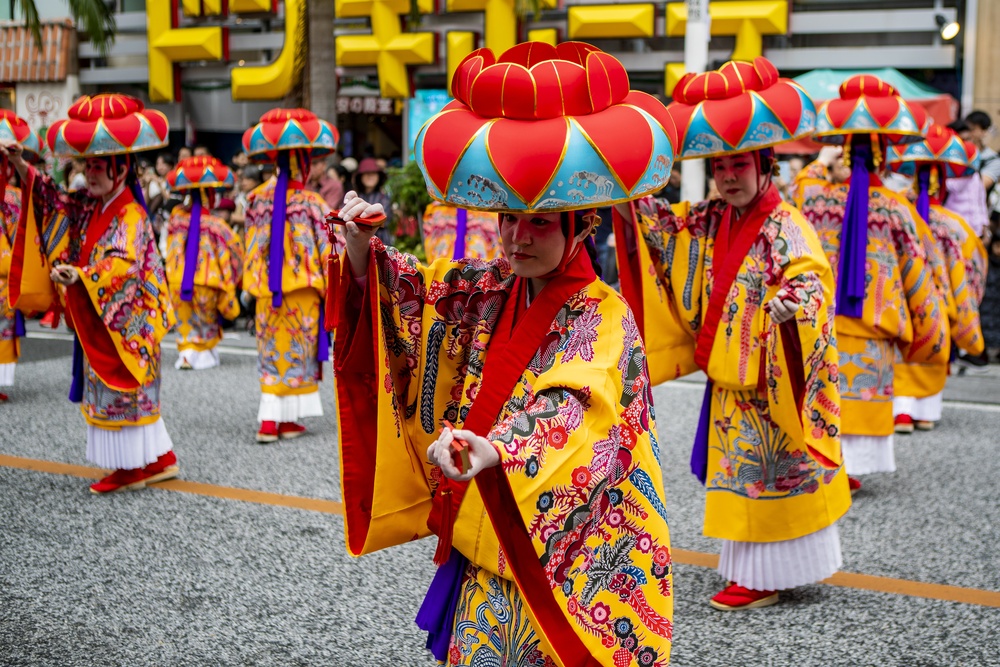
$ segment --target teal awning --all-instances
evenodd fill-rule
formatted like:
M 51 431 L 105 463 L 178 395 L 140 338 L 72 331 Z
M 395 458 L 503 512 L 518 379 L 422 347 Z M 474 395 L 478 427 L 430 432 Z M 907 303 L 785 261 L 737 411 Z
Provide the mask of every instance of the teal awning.
M 868 69 L 817 69 L 795 77 L 794 80 L 802 86 L 814 101 L 834 99 L 839 96 L 839 87 L 846 79 L 858 74 L 870 74 L 876 76 L 894 87 L 904 99 L 928 99 L 937 98 L 948 94 L 909 77 L 894 68 L 887 67 Z

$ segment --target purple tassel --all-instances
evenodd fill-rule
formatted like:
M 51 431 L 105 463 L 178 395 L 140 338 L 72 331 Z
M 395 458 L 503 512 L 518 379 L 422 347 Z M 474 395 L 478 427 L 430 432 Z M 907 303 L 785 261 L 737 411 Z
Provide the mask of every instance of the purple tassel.
M 841 237 L 836 300 L 836 314 L 857 318 L 861 317 L 865 298 L 867 241 L 870 178 L 868 164 L 871 157 L 871 147 L 860 143 L 851 145 L 851 157 L 852 169 L 851 182 L 845 207 Z
M 319 324 L 317 350 L 317 360 L 321 363 L 330 360 L 330 332 L 327 331 L 325 324 L 325 299 L 321 299 L 320 305 Z
M 929 191 L 930 183 L 930 174 L 931 168 L 927 167 L 919 168 L 917 175 L 918 193 L 916 204 L 916 209 L 918 213 L 924 221 L 929 221 L 930 197 Z
M 83 386 L 84 380 L 83 375 L 84 355 L 78 335 L 74 334 L 73 343 L 72 368 L 72 381 L 68 399 L 74 403 L 81 403 L 83 395 Z
M 202 211 L 201 196 L 200 191 L 193 191 L 192 196 L 192 202 L 189 227 L 186 240 L 185 251 L 185 262 L 180 295 L 182 300 L 186 302 L 192 301 L 194 288 L 194 275 L 197 268 L 198 254 L 200 246 L 200 224 Z
M 428 632 L 426 647 L 438 661 L 446 661 L 454 625 L 455 611 L 460 598 L 461 586 L 468 561 L 457 549 L 452 548 L 448 561 L 438 568 L 426 594 L 415 620 L 420 629 Z
M 701 483 L 705 484 L 707 477 L 708 447 L 712 393 L 714 384 L 708 379 L 701 408 L 699 420 L 693 445 L 690 463 L 691 472 L 698 478 Z
M 19 309 L 14 311 L 15 327 L 15 337 L 22 338 L 26 336 L 25 318 Z
M 290 178 L 290 158 L 287 151 L 280 151 L 278 158 L 278 175 L 274 192 L 272 218 L 271 222 L 268 270 L 269 278 L 268 285 L 272 294 L 271 301 L 273 308 L 279 308 L 282 304 L 282 276 L 284 260 L 284 244 L 288 186 Z
M 457 211 L 457 219 L 455 237 L 455 243 L 453 259 L 458 260 L 465 257 L 467 226 L 467 210 L 460 208 Z

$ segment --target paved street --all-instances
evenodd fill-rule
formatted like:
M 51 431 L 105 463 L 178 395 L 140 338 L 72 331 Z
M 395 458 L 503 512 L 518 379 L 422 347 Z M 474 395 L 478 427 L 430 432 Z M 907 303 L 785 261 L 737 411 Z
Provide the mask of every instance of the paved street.
M 325 417 L 310 420 L 311 435 L 273 447 L 254 444 L 258 394 L 252 338 L 226 339 L 222 368 L 201 372 L 175 372 L 173 345 L 164 346 L 163 414 L 178 455 L 182 480 L 135 493 L 96 498 L 86 487 L 101 472 L 86 468 L 83 418 L 68 400 L 70 345 L 65 336 L 36 330 L 26 342 L 11 401 L 0 410 L 0 665 L 337 665 L 433 665 L 412 620 L 432 575 L 433 539 L 416 542 L 357 560 L 347 556 L 343 540 L 332 380 L 323 381 Z M 686 468 L 702 390 L 696 380 L 667 384 L 654 390 L 673 545 L 677 565 L 673 665 L 895 665 L 916 667 L 1000 665 L 1000 583 L 997 434 L 1000 428 L 1000 373 L 995 366 L 985 375 L 957 377 L 950 381 L 944 421 L 938 431 L 897 439 L 897 474 L 870 477 L 841 525 L 846 572 L 870 577 L 838 576 L 839 585 L 813 585 L 785 594 L 780 606 L 736 614 L 714 612 L 706 602 L 724 583 L 713 570 L 701 565 L 718 552 L 718 543 L 700 535 L 704 491 Z

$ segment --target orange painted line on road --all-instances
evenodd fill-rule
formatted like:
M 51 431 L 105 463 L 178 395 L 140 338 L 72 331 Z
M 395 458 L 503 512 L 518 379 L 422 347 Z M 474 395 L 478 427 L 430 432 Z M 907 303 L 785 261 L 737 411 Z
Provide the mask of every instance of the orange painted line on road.
M 828 585 L 854 589 L 1000 608 L 1000 592 L 845 572 L 840 572 L 821 582 Z M 174 479 L 152 485 L 151 487 L 203 496 L 342 515 L 343 507 L 341 502 L 281 494 Z M 66 475 L 87 479 L 99 479 L 109 472 L 96 468 L 0 454 L 0 467 Z M 674 563 L 715 569 L 718 565 L 719 556 L 715 554 L 671 548 Z
M 161 489 L 197 495 L 299 509 L 332 514 L 344 514 L 341 502 L 258 491 L 241 488 L 221 486 L 183 480 L 175 479 L 149 485 Z M 100 479 L 110 472 L 98 468 L 41 460 L 31 459 L 0 454 L 0 466 L 33 471 L 66 475 L 87 479 Z

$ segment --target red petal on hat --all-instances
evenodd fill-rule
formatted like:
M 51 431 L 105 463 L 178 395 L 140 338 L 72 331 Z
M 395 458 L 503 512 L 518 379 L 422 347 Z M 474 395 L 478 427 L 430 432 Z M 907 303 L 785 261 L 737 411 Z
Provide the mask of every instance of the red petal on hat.
M 261 133 L 270 146 L 276 146 L 280 140 L 284 126 L 284 120 L 271 119 L 263 120 L 260 124 L 261 129 Z
M 105 120 L 105 126 L 111 136 L 115 138 L 120 145 L 126 148 L 131 147 L 139 136 L 142 129 L 142 124 L 136 115 L 130 115 L 121 118 L 109 119 Z
M 685 104 L 692 104 L 696 101 L 693 97 L 694 88 L 691 84 L 699 75 L 695 73 L 686 73 L 678 82 L 670 95 L 674 101 Z
M 250 139 L 254 131 L 255 127 L 249 127 L 244 133 L 242 139 L 242 145 L 245 153 L 250 153 Z
M 298 123 L 304 134 L 311 142 L 319 136 L 321 130 L 321 126 L 318 119 L 314 118 L 300 119 Z
M 925 140 L 934 155 L 939 155 L 946 147 L 951 140 L 953 135 L 955 134 L 953 130 L 937 124 L 933 124 L 930 128 Z
M 535 118 L 541 119 L 552 118 L 564 115 L 564 108 L 561 87 L 560 75 L 555 61 L 548 61 L 532 67 L 531 73 L 535 81 L 536 89 L 536 95 Z
M 864 101 L 871 115 L 879 127 L 888 127 L 896 117 L 903 111 L 899 99 L 894 97 L 873 97 L 865 96 Z
M 597 114 L 573 118 L 588 135 L 594 147 L 616 174 L 627 191 L 631 191 L 640 180 L 650 164 L 654 146 L 652 134 L 645 118 L 635 109 L 621 105 L 611 107 Z
M 479 115 L 488 118 L 502 117 L 502 98 L 503 84 L 509 70 L 515 66 L 511 64 L 499 64 L 485 69 L 476 77 L 471 87 L 469 105 L 472 110 Z
M 782 123 L 789 133 L 794 134 L 797 128 L 802 115 L 802 101 L 793 84 L 785 82 L 778 85 L 772 86 L 758 94 L 761 100 L 767 107 Z
M 452 81 L 452 93 L 455 97 L 469 105 L 471 98 L 471 87 L 478 74 L 485 68 L 495 64 L 496 60 L 492 50 L 487 48 L 482 48 L 474 51 L 467 56 L 459 63 Z
M 843 128 L 858 102 L 856 100 L 848 99 L 832 100 L 826 104 L 826 114 L 834 128 Z
M 454 169 L 475 133 L 488 121 L 467 110 L 458 110 L 440 113 L 428 123 L 424 135 L 422 156 L 428 176 L 440 192 L 446 192 L 449 185 L 449 180 Z
M 715 100 L 702 106 L 702 110 L 706 120 L 719 136 L 725 140 L 730 146 L 734 146 L 742 140 L 748 129 L 753 110 L 751 97 L 748 92 L 732 98 Z
M 675 119 L 664 105 L 650 94 L 639 91 L 631 91 L 628 96 L 624 99 L 623 103 L 633 105 L 647 112 L 660 123 L 674 148 L 678 145 L 678 130 Z M 675 106 L 683 106 L 690 110 L 694 108 L 687 105 L 671 105 Z M 689 112 L 684 118 L 685 125 L 690 116 Z
M 584 66 L 587 54 L 601 50 L 590 44 L 583 42 L 570 41 L 558 44 L 556 48 L 558 55 L 561 59 L 569 61 Z
M 586 70 L 581 66 L 566 61 L 556 61 L 556 67 L 561 87 L 563 101 L 566 115 L 582 115 L 590 113 L 592 108 Z
M 593 111 L 599 111 L 622 101 L 629 94 L 629 79 L 626 71 L 619 61 L 614 57 L 602 52 L 592 52 L 587 55 L 585 67 L 592 104 Z
M 719 100 L 729 98 L 737 94 L 742 93 L 742 88 L 737 85 L 731 84 L 729 79 L 721 72 L 717 71 L 712 71 L 703 74 L 704 80 L 699 82 L 692 86 L 692 88 L 702 88 L 704 92 L 701 99 Z
M 675 129 L 676 135 L 676 141 L 673 143 L 675 152 L 680 152 L 682 140 L 686 134 L 690 119 L 697 108 L 697 104 L 686 104 L 674 102 L 669 105 L 666 109 Z
M 159 138 L 166 139 L 169 131 L 169 124 L 166 117 L 163 113 L 156 110 L 143 110 L 142 114 L 150 124 Z
M 65 119 L 61 119 L 54 122 L 48 129 L 46 133 L 46 142 L 50 151 L 54 149 L 60 130 L 68 121 Z
M 754 59 L 753 64 L 764 88 L 771 86 L 778 82 L 780 78 L 780 74 L 771 61 L 761 56 Z
M 554 60 L 559 58 L 558 52 L 554 46 L 544 42 L 524 42 L 513 47 L 502 53 L 497 60 L 497 63 L 509 63 L 518 64 L 528 68 L 543 61 Z
M 501 177 L 521 199 L 527 202 L 533 202 L 542 194 L 561 163 L 568 138 L 568 124 L 566 118 L 553 118 L 536 121 L 500 119 L 488 129 L 487 148 L 493 163 Z M 532 150 L 525 150 L 524 146 L 530 146 Z
M 67 122 L 63 129 L 63 139 L 76 151 L 80 153 L 87 153 L 97 127 L 97 123 L 88 121 L 77 121 L 75 122 Z
M 500 96 L 502 116 L 508 118 L 533 119 L 535 114 L 535 84 L 531 73 L 521 65 L 512 64 L 507 70 L 503 80 Z

